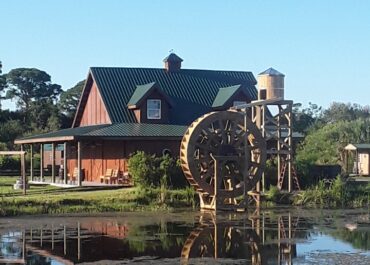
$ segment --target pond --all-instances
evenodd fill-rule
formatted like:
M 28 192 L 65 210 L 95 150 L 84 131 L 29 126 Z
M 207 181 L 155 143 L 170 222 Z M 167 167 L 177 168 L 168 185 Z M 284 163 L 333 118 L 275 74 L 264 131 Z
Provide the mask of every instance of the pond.
M 345 210 L 313 210 L 290 208 L 275 208 L 263 210 L 251 210 L 246 213 L 217 213 L 187 210 L 171 213 L 132 213 L 86 216 L 66 216 L 52 217 L 44 216 L 0 219 L 0 264 L 125 264 L 129 263 L 142 264 L 293 264 L 370 264 L 370 225 L 368 209 Z

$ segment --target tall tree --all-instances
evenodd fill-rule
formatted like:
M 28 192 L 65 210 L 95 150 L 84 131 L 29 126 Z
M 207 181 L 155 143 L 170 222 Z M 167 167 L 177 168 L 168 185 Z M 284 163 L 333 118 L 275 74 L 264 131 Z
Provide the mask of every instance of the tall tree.
M 63 123 L 62 121 L 62 126 L 63 128 L 70 127 L 73 121 L 73 120 L 79 101 L 85 82 L 85 80 L 81 80 L 83 81 L 78 82 L 75 86 L 67 90 L 62 92 L 60 98 L 58 105 L 58 107 L 60 111 L 64 116 Z
M 60 129 L 61 125 L 61 120 L 59 112 L 57 106 L 53 103 L 51 99 L 42 99 L 42 100 L 31 102 L 30 107 L 28 112 L 29 124 L 30 128 L 34 133 L 38 133 L 50 131 L 54 131 Z
M 0 60 L 0 109 L 1 107 L 1 101 L 3 98 L 2 93 L 6 85 L 6 82 L 5 75 L 2 75 L 2 63 Z
M 29 110 L 31 102 L 40 100 L 45 99 L 50 99 L 54 101 L 62 91 L 60 85 L 52 83 L 50 75 L 43 71 L 33 68 L 18 68 L 10 71 L 6 76 L 7 88 L 6 98 L 11 99 L 15 99 L 18 107 L 22 110 L 26 112 Z
M 322 108 L 317 105 L 310 102 L 308 107 L 304 108 L 302 108 L 302 104 L 298 103 L 294 104 L 293 109 L 293 120 L 294 118 L 293 126 L 293 130 L 298 132 L 305 133 L 316 123 L 321 120 L 322 114 Z
M 337 102 L 333 102 L 328 109 L 324 111 L 323 115 L 323 119 L 325 123 L 331 123 L 339 121 L 350 121 L 355 120 L 359 118 L 370 118 L 370 111 L 369 106 L 364 106 L 364 107 L 358 104 L 353 103 L 355 104 L 348 103 L 348 104 Z
M 73 117 L 77 108 L 77 107 L 81 93 L 85 83 L 85 80 L 81 80 L 83 81 L 78 82 L 75 86 L 61 93 L 59 104 L 59 108 L 65 115 L 69 117 Z

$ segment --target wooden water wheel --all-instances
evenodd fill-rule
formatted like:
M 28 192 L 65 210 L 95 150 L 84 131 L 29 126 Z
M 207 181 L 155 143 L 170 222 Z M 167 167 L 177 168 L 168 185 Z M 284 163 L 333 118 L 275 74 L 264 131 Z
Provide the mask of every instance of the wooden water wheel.
M 196 190 L 200 196 L 202 208 L 216 209 L 217 205 L 229 206 L 236 205 L 240 203 L 239 199 L 244 196 L 243 201 L 247 192 L 252 190 L 261 178 L 264 168 L 266 157 L 266 143 L 259 130 L 253 122 L 246 116 L 239 112 L 229 110 L 229 111 L 212 112 L 204 115 L 193 122 L 189 127 L 182 140 L 180 154 L 181 166 L 188 181 Z

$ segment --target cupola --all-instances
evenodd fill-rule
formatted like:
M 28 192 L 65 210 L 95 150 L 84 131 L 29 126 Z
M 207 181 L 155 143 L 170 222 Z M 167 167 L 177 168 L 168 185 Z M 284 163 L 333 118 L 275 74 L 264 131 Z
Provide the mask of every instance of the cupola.
M 166 58 L 165 57 L 163 61 L 165 64 L 165 68 L 167 72 L 175 72 L 180 70 L 181 68 L 181 64 L 183 60 L 183 59 L 179 57 L 179 56 L 174 53 L 170 53 Z

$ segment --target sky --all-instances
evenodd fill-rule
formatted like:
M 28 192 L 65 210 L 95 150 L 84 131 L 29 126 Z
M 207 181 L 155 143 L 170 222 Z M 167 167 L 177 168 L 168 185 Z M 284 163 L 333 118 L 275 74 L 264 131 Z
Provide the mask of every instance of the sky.
M 162 0 L 52 0 L 0 0 L 0 59 L 3 65 L 3 73 L 19 67 L 31 67 L 46 71 L 51 77 L 53 82 L 61 85 L 64 90 L 71 88 L 79 81 L 86 78 L 89 67 L 96 66 L 141 67 L 163 68 L 163 59 L 172 50 L 184 60 L 182 68 L 251 71 L 256 76 L 267 68 L 272 67 L 285 74 L 285 97 L 306 105 L 311 102 L 327 108 L 333 102 L 357 103 L 363 105 L 370 105 L 370 1 L 350 0 L 346 1 L 336 0 L 282 0 L 278 1 L 240 0 L 201 0 L 172 1 Z M 8 102 L 2 108 L 11 106 Z

